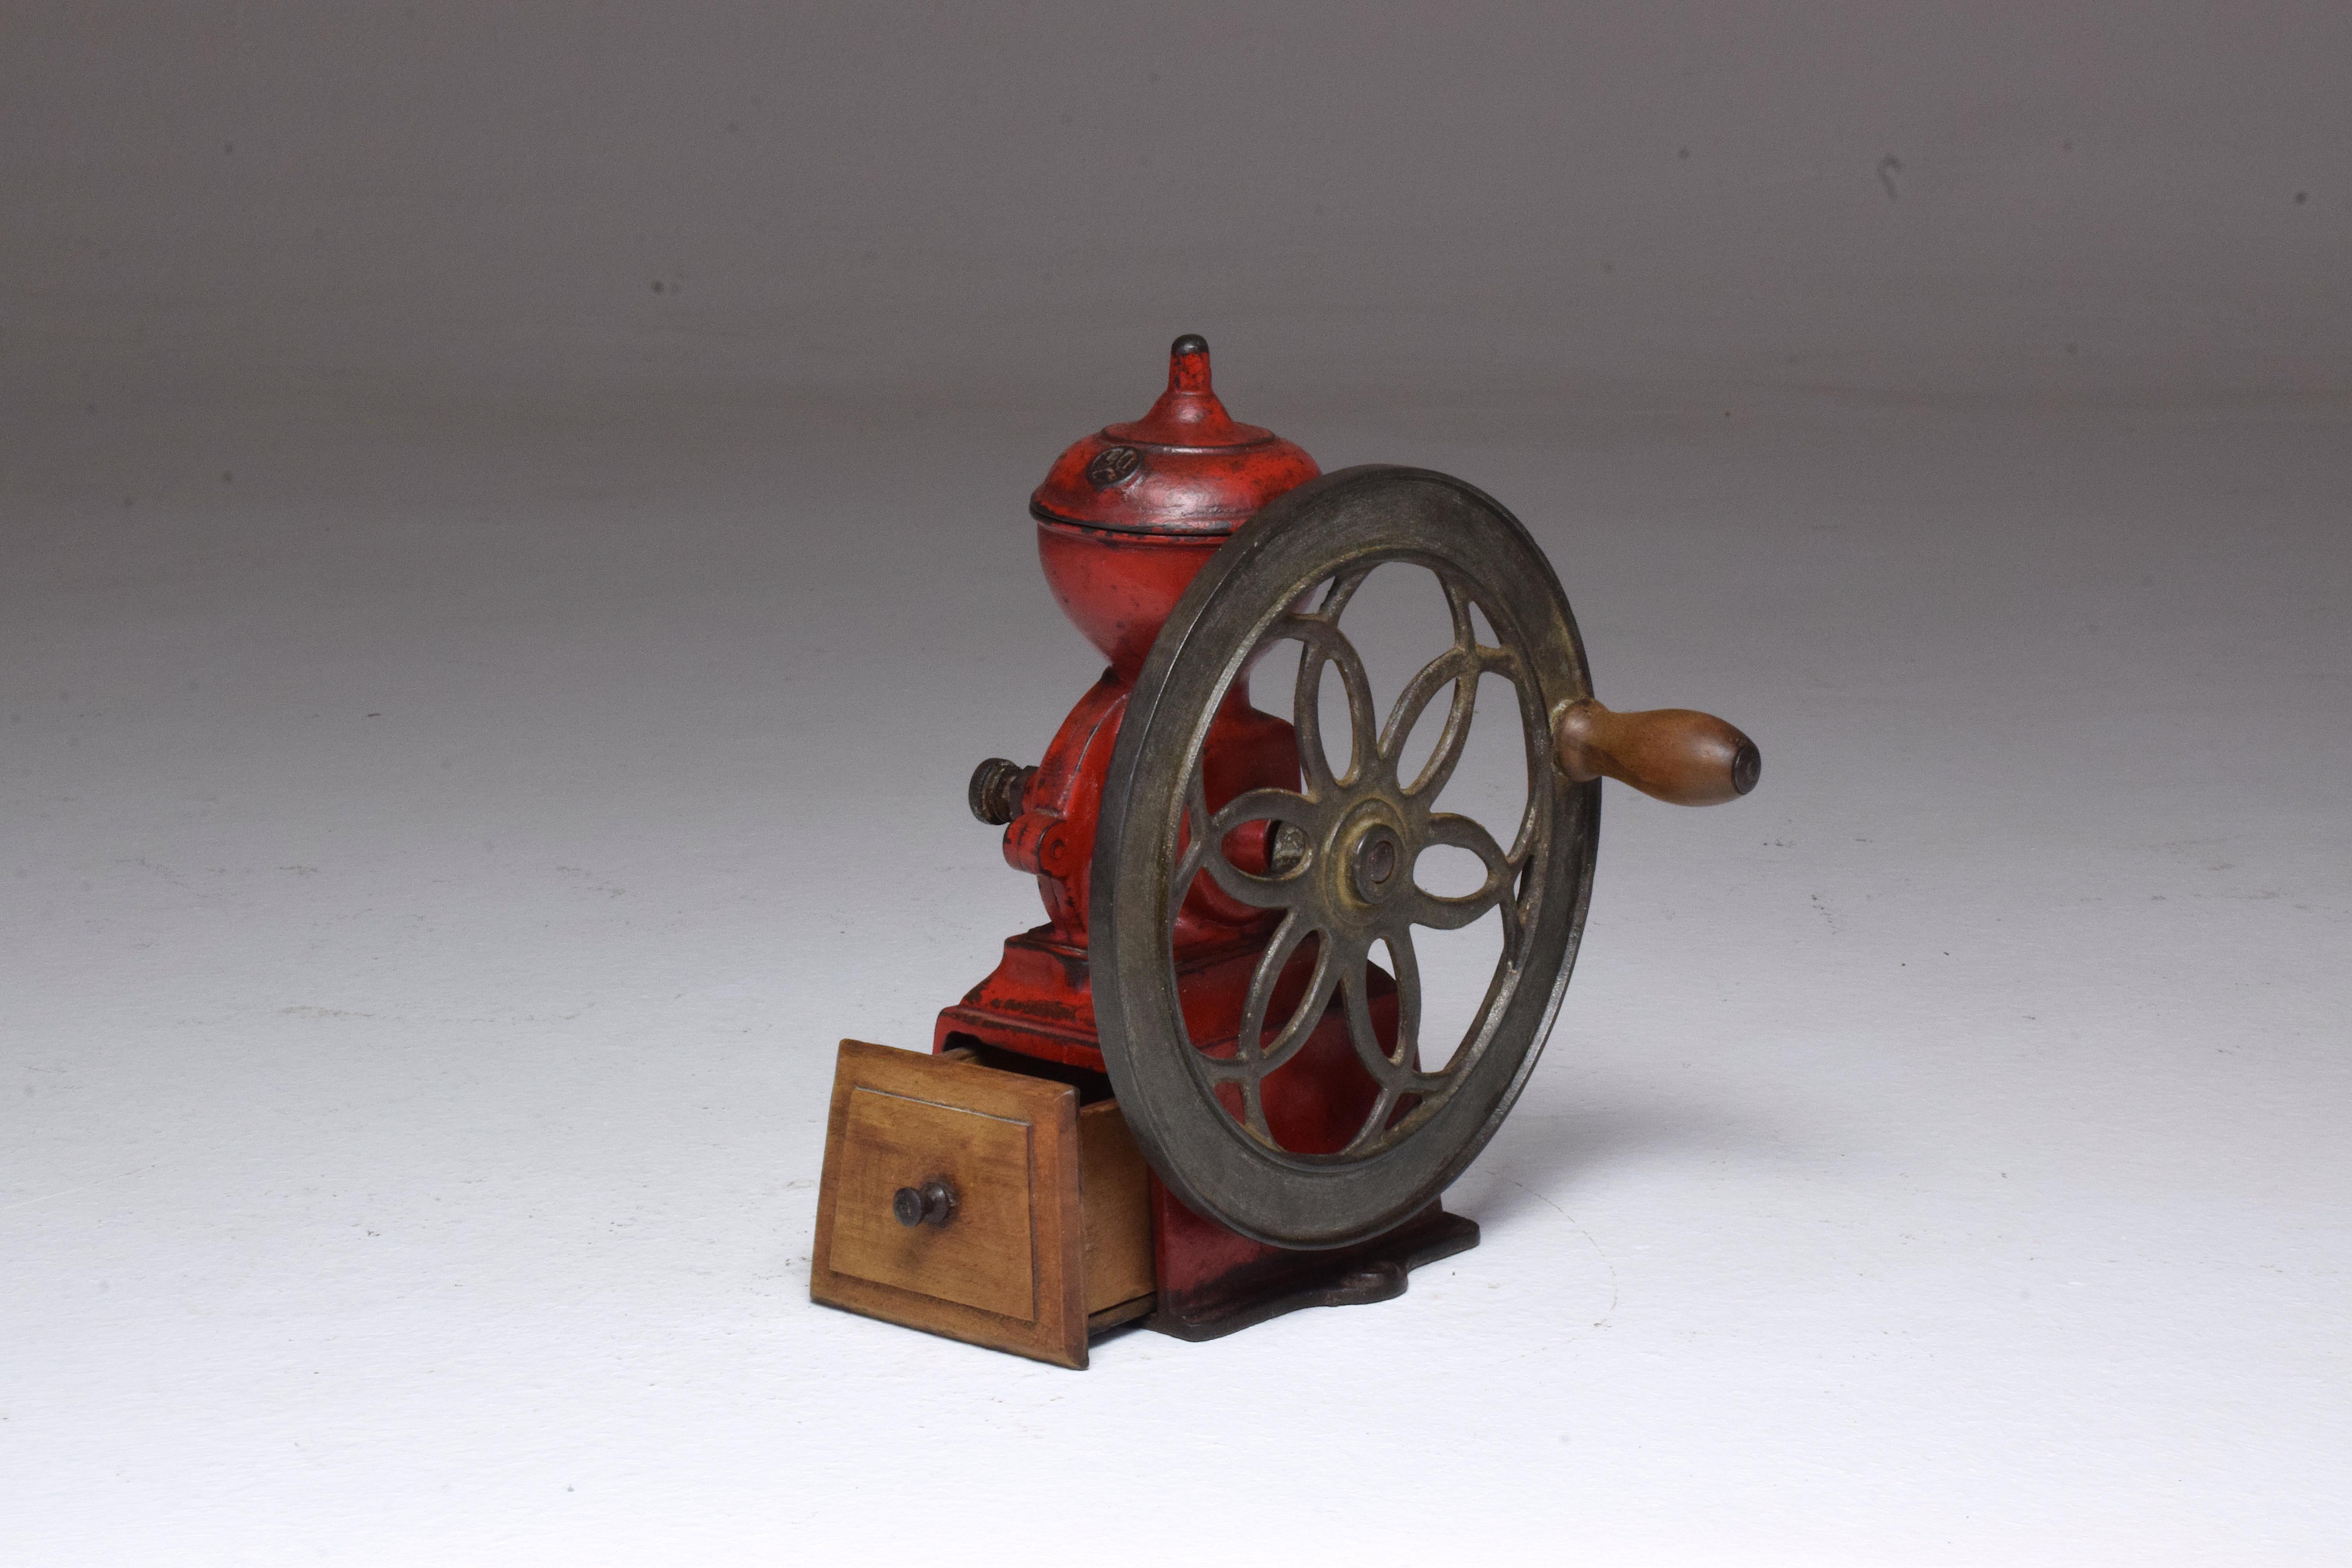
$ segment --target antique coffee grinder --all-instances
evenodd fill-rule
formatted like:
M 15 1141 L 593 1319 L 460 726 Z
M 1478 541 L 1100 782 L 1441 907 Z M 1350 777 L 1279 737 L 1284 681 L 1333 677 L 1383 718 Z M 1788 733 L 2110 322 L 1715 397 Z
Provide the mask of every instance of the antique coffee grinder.
M 1078 1367 L 1090 1334 L 1129 1320 L 1188 1339 L 1209 1339 L 1297 1307 L 1373 1301 L 1402 1293 L 1410 1268 L 1476 1245 L 1477 1227 L 1437 1201 L 1497 1129 L 1528 1077 L 1566 987 L 1589 900 L 1603 775 L 1679 805 L 1727 802 L 1755 785 L 1758 748 L 1723 721 L 1683 709 L 1618 715 L 1594 700 L 1570 607 L 1549 564 L 1518 521 L 1474 487 L 1429 470 L 1369 465 L 1324 475 L 1299 447 L 1230 417 L 1211 386 L 1208 345 L 1193 335 L 1173 343 L 1166 391 L 1141 420 L 1110 426 L 1065 450 L 1030 501 L 1043 570 L 1060 607 L 1110 662 L 1032 767 L 990 758 L 971 779 L 973 815 L 1003 828 L 1005 860 L 1037 879 L 1047 923 L 1007 940 L 995 971 L 939 1016 L 931 1055 L 844 1041 L 834 1094 L 811 1274 L 817 1301 Z M 1346 612 L 1381 567 L 1432 575 L 1452 632 L 1381 713 Z M 1493 915 L 1502 940 L 1480 1006 L 1459 1039 L 1423 1039 L 1423 984 L 1412 930 L 1454 931 Z M 1475 720 L 1513 736 L 1525 755 L 1525 804 L 1515 820 L 1483 824 L 1442 804 Z M 1465 850 L 1484 869 L 1472 890 L 1436 894 L 1415 873 L 1423 850 Z M 1251 672 L 1297 664 L 1283 717 L 1252 705 Z

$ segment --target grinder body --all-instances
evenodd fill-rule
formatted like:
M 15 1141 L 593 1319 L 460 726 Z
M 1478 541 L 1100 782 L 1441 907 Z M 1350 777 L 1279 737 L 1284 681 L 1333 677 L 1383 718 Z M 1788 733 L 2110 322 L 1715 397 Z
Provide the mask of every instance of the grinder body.
M 1034 770 L 1003 765 L 992 792 L 975 778 L 974 812 L 1004 823 L 1003 853 L 1010 867 L 1035 877 L 1047 922 L 1007 940 L 997 969 L 938 1016 L 934 1051 L 973 1050 L 984 1060 L 1024 1058 L 1032 1069 L 1065 1074 L 1087 1094 L 1109 1094 L 1097 1029 L 1087 926 L 1093 854 L 1106 778 L 1135 679 L 1178 598 L 1224 542 L 1262 507 L 1320 471 L 1307 452 L 1261 428 L 1233 421 L 1212 388 L 1206 343 L 1189 336 L 1172 345 L 1168 389 L 1142 420 L 1108 426 L 1066 448 L 1031 500 L 1041 567 L 1059 605 L 1109 662 L 1100 679 L 1079 699 Z M 1150 1184 L 1160 1306 L 1153 1325 L 1197 1338 L 1337 1275 L 1361 1259 L 1265 1247 L 1187 1209 L 1155 1175 Z M 1237 1035 L 1253 972 L 1279 917 L 1234 900 L 1203 877 L 1187 895 L 1173 925 L 1176 978 L 1192 1038 L 1214 1043 Z M 1301 1047 L 1293 1068 L 1268 1084 L 1264 1114 L 1286 1149 L 1338 1152 L 1362 1123 L 1375 1091 L 1356 1065 L 1345 1022 L 1335 1006 Z M 1202 781 L 1211 812 L 1246 790 L 1300 788 L 1297 741 L 1291 723 L 1251 706 L 1244 680 L 1219 705 L 1202 750 Z M 1433 1205 L 1384 1243 L 1433 1255 L 1439 1228 L 1454 1251 L 1475 1241 L 1475 1228 Z M 1223 847 L 1235 867 L 1262 874 L 1276 852 L 1268 824 L 1250 824 Z M 1369 985 L 1373 1027 L 1392 1041 L 1397 1006 L 1391 977 L 1376 970 Z M 1277 1016 L 1307 988 L 1312 958 L 1303 952 L 1286 970 L 1273 997 Z

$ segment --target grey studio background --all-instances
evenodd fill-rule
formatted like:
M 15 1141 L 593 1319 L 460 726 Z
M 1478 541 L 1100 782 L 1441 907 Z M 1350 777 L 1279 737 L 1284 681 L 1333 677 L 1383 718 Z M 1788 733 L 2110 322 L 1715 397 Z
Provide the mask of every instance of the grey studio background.
M 27 1563 L 1034 1561 L 2315 1563 L 2350 1551 L 2345 1286 L 2352 442 L 2352 16 L 2336 5 L 1042 6 L 15 5 L 0 9 L 0 1558 Z M 1207 334 L 1228 405 L 1338 466 L 1385 459 L 1460 472 L 1524 515 L 1569 586 L 1607 701 L 1719 710 L 1762 742 L 1763 787 L 1733 807 L 1684 814 L 1612 788 L 1591 926 L 1560 1023 L 1518 1112 L 1449 1198 L 1486 1237 L 1381 1307 L 1298 1315 L 1207 1347 L 1129 1333 L 1073 1375 L 810 1306 L 806 1261 L 834 1041 L 916 1045 L 1036 905 L 961 798 L 978 757 L 1034 757 L 1097 666 L 1037 576 L 1024 499 L 1064 443 L 1149 405 L 1180 331 Z

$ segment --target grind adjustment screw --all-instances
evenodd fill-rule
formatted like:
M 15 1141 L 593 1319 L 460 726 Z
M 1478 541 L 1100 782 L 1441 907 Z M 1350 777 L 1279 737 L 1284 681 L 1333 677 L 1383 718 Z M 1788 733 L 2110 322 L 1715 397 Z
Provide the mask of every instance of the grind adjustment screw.
M 1037 771 L 1035 767 L 1025 767 L 1003 758 L 989 758 L 981 763 L 972 773 L 968 788 L 968 804 L 975 819 L 992 826 L 1007 826 L 1023 813 L 1025 790 Z

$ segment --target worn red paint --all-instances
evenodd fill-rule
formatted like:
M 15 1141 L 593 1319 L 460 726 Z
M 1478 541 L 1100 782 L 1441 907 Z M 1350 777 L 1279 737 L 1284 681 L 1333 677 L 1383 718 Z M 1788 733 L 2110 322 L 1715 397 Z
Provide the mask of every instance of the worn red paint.
M 1089 862 L 1105 777 L 1133 682 L 1171 607 L 1213 552 L 1261 506 L 1320 471 L 1307 452 L 1263 429 L 1233 421 L 1212 388 L 1206 343 L 1188 336 L 1172 346 L 1167 390 L 1141 420 L 1110 426 L 1068 447 L 1032 498 L 1041 565 L 1058 604 L 1111 665 L 1062 722 L 1003 837 L 1007 863 L 1036 877 L 1047 923 L 1008 940 L 997 969 L 938 1018 L 935 1049 L 974 1043 L 1100 1074 L 1087 949 Z M 1277 916 L 1233 903 L 1202 878 L 1186 900 L 1174 935 L 1180 989 L 1192 1038 L 1211 1052 L 1232 1047 L 1251 973 Z M 1265 1112 L 1279 1142 L 1297 1152 L 1338 1150 L 1355 1131 L 1372 1104 L 1373 1086 L 1356 1060 L 1336 1006 L 1291 1064 L 1265 1084 Z M 1186 1210 L 1154 1180 L 1155 1232 L 1163 1305 L 1183 1310 L 1280 1286 L 1301 1257 L 1255 1244 Z M 1287 721 L 1255 709 L 1238 686 L 1213 721 L 1203 751 L 1203 783 L 1212 810 L 1251 787 L 1299 788 L 1295 733 Z M 1264 825 L 1252 825 L 1227 845 L 1237 866 L 1264 868 Z M 1393 1028 L 1394 994 L 1375 970 L 1374 1015 L 1383 1035 Z M 1286 970 L 1283 990 L 1296 996 L 1313 961 L 1310 946 Z

